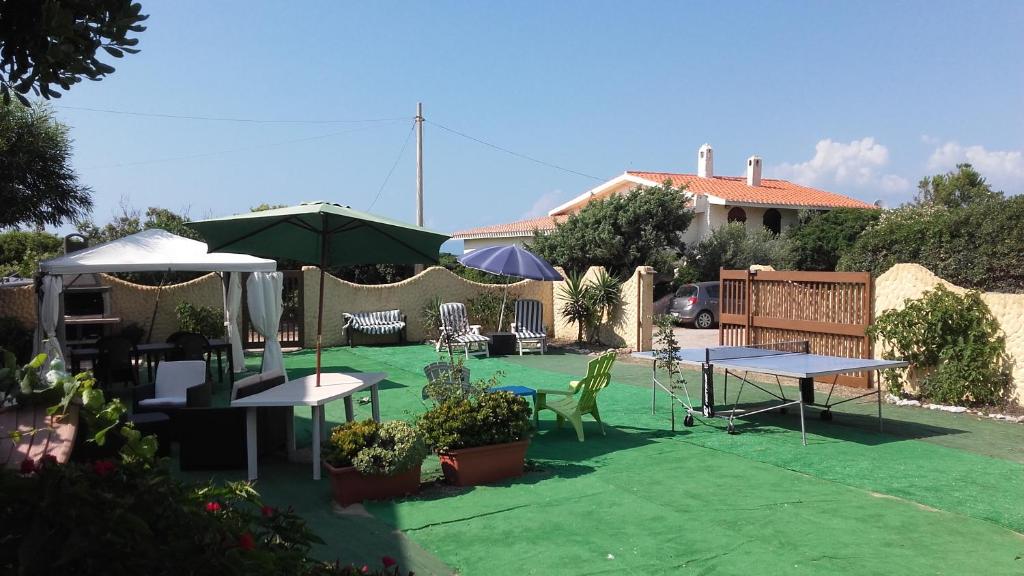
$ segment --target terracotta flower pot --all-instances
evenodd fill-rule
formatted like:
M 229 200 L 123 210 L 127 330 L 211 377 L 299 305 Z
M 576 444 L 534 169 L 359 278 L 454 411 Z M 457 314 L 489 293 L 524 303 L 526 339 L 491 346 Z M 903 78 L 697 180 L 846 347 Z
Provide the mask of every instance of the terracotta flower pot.
M 368 476 L 361 473 L 354 467 L 348 467 L 336 468 L 325 462 L 324 466 L 329 476 L 334 500 L 343 506 L 367 500 L 384 500 L 417 493 L 420 485 L 421 464 L 407 471 L 393 476 Z
M 525 456 L 530 440 L 523 440 L 516 442 L 453 450 L 439 455 L 443 473 L 448 482 L 458 486 L 467 486 L 490 483 L 509 478 L 523 475 Z

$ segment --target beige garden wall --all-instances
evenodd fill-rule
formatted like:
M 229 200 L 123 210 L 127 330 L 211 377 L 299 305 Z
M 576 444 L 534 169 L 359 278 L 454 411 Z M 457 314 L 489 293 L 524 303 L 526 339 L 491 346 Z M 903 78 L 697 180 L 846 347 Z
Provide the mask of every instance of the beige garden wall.
M 637 268 L 633 275 L 622 283 L 622 305 L 612 313 L 610 321 L 604 323 L 600 328 L 600 341 L 610 346 L 629 348 L 636 351 L 646 351 L 651 349 L 653 329 L 653 305 L 654 269 L 645 265 Z M 554 325 L 554 337 L 563 340 L 575 340 L 578 335 L 578 326 L 569 323 L 559 316 Z M 553 291 L 554 308 L 560 311 L 566 300 L 560 296 L 564 282 L 554 282 Z M 600 267 L 592 267 L 583 275 L 584 282 L 592 282 L 604 269 Z
M 900 309 L 906 299 L 916 299 L 939 284 L 957 293 L 963 293 L 968 290 L 943 280 L 924 267 L 916 264 L 897 264 L 880 276 L 875 280 L 873 313 L 875 318 L 888 309 Z M 1012 294 L 984 292 L 982 297 L 1006 335 L 1006 348 L 1014 363 L 1013 376 L 1018 403 L 1024 401 L 1024 294 Z M 880 356 L 880 350 L 875 349 L 876 356 Z
M 26 327 L 34 329 L 37 323 L 36 298 L 34 285 L 11 288 L 0 288 L 0 316 L 8 316 L 18 318 Z
M 163 341 L 168 336 L 179 329 L 175 309 L 180 302 L 189 302 L 198 306 L 208 306 L 219 310 L 223 309 L 222 283 L 219 276 L 212 273 L 189 282 L 169 285 L 162 288 L 135 284 L 104 274 L 98 274 L 100 285 L 110 286 L 111 316 L 122 319 L 120 325 L 112 328 L 115 333 L 125 326 L 134 323 L 147 330 L 150 324 L 158 292 L 160 292 L 160 303 L 155 320 L 152 341 Z M 36 296 L 32 286 L 18 288 L 0 289 L 0 316 L 13 316 L 19 318 L 31 330 L 37 325 Z M 72 277 L 65 277 L 69 282 Z
M 378 285 L 361 285 L 348 282 L 330 275 L 325 276 L 325 291 L 323 329 L 323 345 L 328 346 L 346 344 L 342 328 L 344 324 L 342 313 L 374 311 L 398 309 L 408 316 L 407 335 L 410 341 L 421 341 L 428 338 L 423 323 L 422 310 L 436 295 L 446 302 L 466 302 L 471 298 L 485 291 L 500 293 L 504 286 L 477 283 L 465 279 L 442 267 L 434 266 L 418 275 L 398 283 Z M 304 298 L 305 347 L 314 347 L 316 343 L 317 300 L 319 293 L 319 270 L 314 267 L 303 267 Z M 551 282 L 525 280 L 508 285 L 508 299 L 525 298 L 540 300 L 543 304 L 545 324 L 550 327 L 554 319 Z M 360 335 L 357 343 L 370 342 L 370 336 Z M 395 336 L 381 336 L 381 342 L 394 341 Z

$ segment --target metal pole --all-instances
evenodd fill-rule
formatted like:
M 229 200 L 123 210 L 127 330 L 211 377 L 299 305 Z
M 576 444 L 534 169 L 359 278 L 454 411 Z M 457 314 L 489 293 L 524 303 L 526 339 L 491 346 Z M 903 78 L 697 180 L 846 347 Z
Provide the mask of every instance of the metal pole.
M 423 120 L 422 103 L 417 103 L 417 111 L 415 119 L 416 125 L 417 142 L 416 165 L 417 169 L 416 176 L 416 224 L 421 227 L 424 225 L 423 214 Z M 424 268 L 423 264 L 415 264 L 413 273 L 418 274 L 422 272 Z

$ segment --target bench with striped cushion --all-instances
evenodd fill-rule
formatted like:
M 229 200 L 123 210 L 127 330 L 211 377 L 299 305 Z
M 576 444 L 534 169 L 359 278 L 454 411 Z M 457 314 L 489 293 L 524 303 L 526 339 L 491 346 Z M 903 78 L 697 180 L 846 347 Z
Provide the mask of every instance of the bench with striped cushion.
M 524 344 L 534 344 L 543 355 L 546 350 L 546 343 L 547 337 L 546 328 L 543 324 L 543 305 L 539 300 L 523 299 L 515 301 L 515 322 L 511 325 L 512 332 L 516 335 L 518 351 L 521 356 L 524 349 Z
M 346 323 L 344 327 L 350 346 L 354 346 L 353 339 L 353 332 L 375 335 L 399 334 L 399 343 L 405 342 L 406 319 L 400 310 L 394 310 L 352 313 L 342 313 Z

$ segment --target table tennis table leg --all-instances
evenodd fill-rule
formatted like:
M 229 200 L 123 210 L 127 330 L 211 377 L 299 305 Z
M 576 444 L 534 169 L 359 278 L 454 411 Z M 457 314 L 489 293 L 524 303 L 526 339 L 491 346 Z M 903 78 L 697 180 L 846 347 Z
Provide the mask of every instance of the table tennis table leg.
M 798 403 L 801 428 L 802 443 L 805 447 L 807 445 L 806 438 L 805 424 L 804 415 L 804 402 L 802 396 Z

